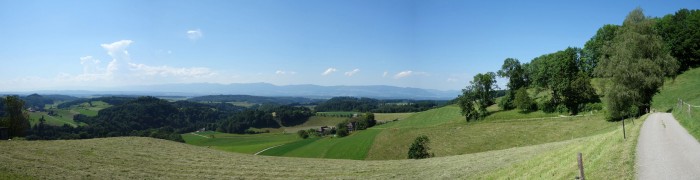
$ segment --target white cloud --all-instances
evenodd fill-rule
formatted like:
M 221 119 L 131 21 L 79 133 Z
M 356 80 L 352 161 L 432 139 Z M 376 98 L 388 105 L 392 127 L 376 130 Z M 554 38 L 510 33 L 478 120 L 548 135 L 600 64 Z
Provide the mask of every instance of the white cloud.
M 352 76 L 361 70 L 357 69 L 353 69 L 355 70 L 350 71 L 343 73 L 347 76 Z
M 189 30 L 185 33 L 187 33 L 187 37 L 192 40 L 196 40 L 200 39 L 203 35 L 202 31 L 199 29 L 195 29 L 197 30 Z
M 413 74 L 413 71 L 407 70 L 409 71 L 404 71 L 400 72 L 395 75 L 394 76 L 395 79 L 399 79 L 402 78 L 407 77 Z
M 417 76 L 415 75 L 424 76 L 429 76 L 429 74 L 425 72 L 415 72 L 410 70 L 406 70 L 398 73 L 394 75 L 394 79 L 399 79 L 411 76 Z
M 86 74 L 91 74 L 99 72 L 103 70 L 99 68 L 99 66 L 101 62 L 99 59 L 96 59 L 91 56 L 83 56 L 85 57 L 81 57 L 80 60 L 81 65 L 83 65 L 83 73 Z
M 449 82 L 455 82 L 459 81 L 459 79 L 451 77 L 449 79 L 448 77 L 446 81 Z
M 329 68 L 322 73 L 321 75 L 325 76 L 330 74 L 336 71 L 337 71 L 337 69 L 330 67 L 332 68 Z
M 126 48 L 134 41 L 130 40 L 119 40 L 121 41 L 114 42 L 110 44 L 101 44 L 101 48 L 102 47 L 107 50 L 107 51 L 110 56 L 114 56 L 121 52 L 127 55 L 128 55 L 128 51 L 127 53 Z
M 180 68 L 165 66 L 151 66 L 143 64 L 139 64 L 129 63 L 131 70 L 138 74 L 145 75 L 153 76 L 170 77 L 207 77 L 217 74 L 213 72 L 209 68 L 199 67 L 184 68 Z
M 295 75 L 297 73 L 294 71 L 289 71 L 277 70 L 275 73 L 275 74 L 280 75 L 287 75 L 287 74 L 291 75 Z
M 383 77 L 387 77 L 388 73 L 388 72 L 385 71 L 382 76 Z

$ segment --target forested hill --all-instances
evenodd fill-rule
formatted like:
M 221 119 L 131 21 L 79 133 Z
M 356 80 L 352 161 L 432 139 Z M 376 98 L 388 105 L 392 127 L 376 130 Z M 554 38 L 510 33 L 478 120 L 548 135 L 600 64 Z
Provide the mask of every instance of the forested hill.
M 191 132 L 204 128 L 208 129 L 234 133 L 247 133 L 249 128 L 279 127 L 280 125 L 291 126 L 303 123 L 313 114 L 309 108 L 280 105 L 264 105 L 251 109 L 247 109 L 227 103 L 210 103 L 206 104 L 188 101 L 171 102 L 153 97 L 140 97 L 99 111 L 97 116 L 91 117 L 81 114 L 74 116 L 74 121 L 88 125 L 75 127 L 65 126 L 51 126 L 40 123 L 31 128 L 26 139 L 76 139 L 123 136 L 139 136 L 152 137 L 177 141 L 182 141 L 180 134 Z
M 189 101 L 202 102 L 246 102 L 256 104 L 278 104 L 282 105 L 297 104 L 309 104 L 321 101 L 321 100 L 299 97 L 265 97 L 261 96 L 241 95 L 210 95 L 204 96 L 196 97 L 188 99 Z

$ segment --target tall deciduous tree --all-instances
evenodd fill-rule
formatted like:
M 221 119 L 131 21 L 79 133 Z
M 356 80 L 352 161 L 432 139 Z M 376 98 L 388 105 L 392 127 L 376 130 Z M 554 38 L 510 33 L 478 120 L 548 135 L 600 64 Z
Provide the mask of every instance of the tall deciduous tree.
M 609 51 L 610 57 L 604 58 L 599 62 L 599 66 L 595 70 L 596 74 L 602 77 L 609 78 L 611 82 L 607 88 L 606 94 L 608 111 L 607 118 L 611 120 L 619 119 L 628 116 L 636 115 L 633 112 L 645 109 L 649 107 L 653 95 L 658 92 L 664 81 L 665 77 L 674 75 L 679 67 L 678 62 L 675 58 L 670 55 L 669 50 L 664 47 L 664 43 L 661 36 L 658 35 L 654 26 L 655 21 L 646 18 L 643 13 L 642 9 L 638 8 L 628 14 L 623 23 L 623 26 L 618 30 L 612 43 L 604 48 Z
M 25 136 L 25 131 L 30 128 L 30 124 L 28 120 L 28 114 L 25 112 L 23 112 L 24 102 L 17 96 L 8 96 L 3 99 L 5 110 L 5 117 L 2 117 L 2 121 L 0 121 L 0 126 L 4 126 L 8 127 L 9 131 L 9 137 L 21 137 Z
M 596 34 L 588 41 L 585 44 L 583 50 L 582 65 L 581 63 L 582 71 L 592 78 L 593 72 L 598 63 L 601 58 L 609 58 L 610 54 L 605 54 L 610 52 L 604 50 L 605 47 L 610 45 L 615 36 L 616 32 L 620 26 L 618 25 L 607 24 L 597 30 Z
M 670 54 L 676 58 L 680 63 L 682 70 L 692 67 L 700 66 L 700 10 L 694 10 L 682 9 L 671 15 L 669 14 L 658 20 L 656 27 L 667 46 L 670 50 Z
M 496 83 L 496 74 L 492 72 L 487 73 L 480 73 L 474 76 L 474 80 L 470 81 L 470 85 L 463 89 L 463 94 L 459 98 L 458 102 L 462 110 L 462 114 L 466 116 L 466 121 L 480 119 L 488 115 L 487 107 L 494 104 L 497 86 Z
M 509 81 L 507 85 L 508 89 L 506 95 L 499 104 L 500 107 L 504 109 L 511 109 L 515 107 L 513 103 L 515 96 L 515 91 L 523 87 L 527 86 L 528 78 L 521 64 L 517 59 L 511 58 L 506 58 L 501 68 L 497 73 L 499 77 L 508 78 Z

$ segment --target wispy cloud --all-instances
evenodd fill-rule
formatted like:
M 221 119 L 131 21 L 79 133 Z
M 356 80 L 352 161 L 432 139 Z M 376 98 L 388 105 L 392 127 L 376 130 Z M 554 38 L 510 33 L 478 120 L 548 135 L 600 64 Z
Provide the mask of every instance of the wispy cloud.
M 337 71 L 337 69 L 330 67 L 332 68 L 329 68 L 322 73 L 322 74 L 320 75 L 325 76 Z
M 415 72 L 410 70 L 406 70 L 398 73 L 394 75 L 394 79 L 398 79 L 405 78 L 411 76 L 417 76 L 415 75 L 424 76 L 428 76 L 429 74 L 425 72 Z
M 347 76 L 352 76 L 360 71 L 359 69 L 355 69 L 351 71 L 350 71 L 343 73 Z
M 102 44 L 101 45 L 112 59 L 106 66 L 102 65 L 100 60 L 90 56 L 85 56 L 80 58 L 80 62 L 83 67 L 83 74 L 73 75 L 65 73 L 60 74 L 56 79 L 65 82 L 86 82 L 108 84 L 132 84 L 137 79 L 146 79 L 155 80 L 161 82 L 176 82 L 183 80 L 212 77 L 218 73 L 206 67 L 175 67 L 164 65 L 160 65 L 156 66 L 132 62 L 127 49 L 133 42 L 132 40 L 121 40 L 112 43 Z
M 200 29 L 196 29 L 194 30 L 189 30 L 185 33 L 187 33 L 187 37 L 192 40 L 197 40 L 204 36 L 203 35 L 202 31 Z
M 404 71 L 400 72 L 395 75 L 394 76 L 395 79 L 399 79 L 402 78 L 407 77 L 413 74 L 413 71 L 407 70 L 409 71 Z
M 296 73 L 295 71 L 291 71 L 277 70 L 275 73 L 275 74 L 280 75 L 288 75 L 286 74 L 291 75 L 295 75 Z
M 388 76 L 388 72 L 385 71 L 382 76 L 383 77 L 387 77 Z

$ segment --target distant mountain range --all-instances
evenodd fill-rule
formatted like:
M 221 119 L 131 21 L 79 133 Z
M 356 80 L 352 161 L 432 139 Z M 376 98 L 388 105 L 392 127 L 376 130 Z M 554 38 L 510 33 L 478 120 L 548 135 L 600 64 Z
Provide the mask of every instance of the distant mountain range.
M 367 97 L 381 99 L 415 99 L 446 100 L 453 99 L 459 95 L 460 91 L 454 90 L 448 91 L 402 87 L 380 85 L 358 86 L 332 86 L 308 85 L 289 85 L 279 86 L 267 83 L 244 83 L 224 84 L 202 83 L 195 83 L 191 84 L 171 84 L 138 86 L 120 87 L 102 91 L 43 91 L 21 92 L 2 92 L 1 94 L 26 94 L 30 93 L 49 94 L 61 94 L 77 96 L 112 95 L 140 95 L 163 96 L 183 96 L 187 97 L 224 94 L 231 95 L 277 96 L 305 97 L 312 98 L 327 98 L 340 96 Z

